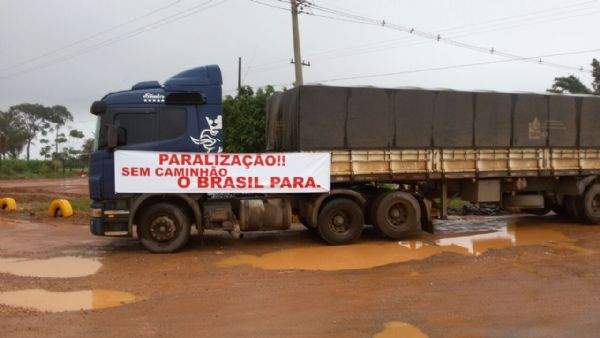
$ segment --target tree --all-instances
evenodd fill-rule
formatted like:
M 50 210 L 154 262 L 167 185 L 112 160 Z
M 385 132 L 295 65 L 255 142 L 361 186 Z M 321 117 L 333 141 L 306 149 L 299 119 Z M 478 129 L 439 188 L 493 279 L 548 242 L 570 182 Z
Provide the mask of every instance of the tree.
M 265 145 L 265 118 L 266 114 L 265 109 L 267 98 L 275 92 L 272 86 L 268 86 L 263 89 L 258 89 L 255 93 L 250 86 L 244 86 L 239 91 L 236 97 L 227 96 L 223 102 L 223 117 L 225 150 L 228 152 L 259 152 L 264 151 Z
M 592 75 L 593 79 L 592 86 L 595 95 L 600 95 L 600 63 L 597 59 L 593 59 L 592 64 L 593 72 L 592 70 Z
M 78 130 L 74 129 L 72 129 L 71 131 L 70 129 L 69 135 L 70 137 L 80 139 L 84 138 L 84 133 Z
M 592 64 L 592 74 L 593 80 L 592 85 L 592 89 L 588 88 L 585 84 L 583 84 L 579 78 L 573 75 L 565 77 L 556 77 L 553 84 L 551 88 L 547 90 L 548 92 L 557 93 L 584 94 L 591 94 L 600 95 L 600 63 L 597 59 L 593 59 Z
M 26 143 L 26 133 L 23 119 L 16 113 L 11 111 L 7 112 L 0 112 L 0 159 L 6 159 L 7 154 L 13 158 L 17 158 L 19 153 L 22 151 Z
M 30 160 L 30 146 L 40 130 L 42 129 L 42 124 L 46 117 L 48 112 L 47 108 L 39 104 L 34 104 L 24 103 L 9 108 L 9 113 L 17 115 L 22 122 L 23 122 L 24 134 L 26 141 L 26 159 Z
M 64 173 L 66 167 L 72 168 L 74 163 L 78 161 L 80 154 L 81 156 L 82 151 L 81 149 L 71 146 L 73 142 L 69 142 L 69 145 L 64 147 L 60 152 L 55 153 L 54 158 L 61 161 Z M 84 134 L 80 131 L 75 129 L 69 130 L 69 137 L 72 139 L 84 139 Z M 62 143 L 66 143 L 68 140 L 66 136 L 61 133 L 57 142 Z
M 555 78 L 554 83 L 551 89 L 548 89 L 549 92 L 555 93 L 586 94 L 591 94 L 592 91 L 576 77 L 573 75 L 566 77 L 559 77 Z
M 83 145 L 82 150 L 79 156 L 80 161 L 85 164 L 89 162 L 89 159 L 91 154 L 93 150 L 94 143 L 94 139 L 93 138 L 89 138 L 85 140 Z
M 45 136 L 49 131 L 55 131 L 54 142 L 54 151 L 57 155 L 59 152 L 59 144 L 67 141 L 65 136 L 62 132 L 61 134 L 59 129 L 68 123 L 73 121 L 73 117 L 66 107 L 59 105 L 55 105 L 47 109 L 44 119 L 46 121 L 44 130 L 43 128 L 41 133 Z M 48 126 L 53 123 L 52 127 Z

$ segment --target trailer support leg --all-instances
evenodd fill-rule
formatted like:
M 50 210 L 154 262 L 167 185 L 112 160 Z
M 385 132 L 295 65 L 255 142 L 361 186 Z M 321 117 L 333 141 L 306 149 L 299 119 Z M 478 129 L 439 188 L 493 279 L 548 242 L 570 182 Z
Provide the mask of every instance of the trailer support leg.
M 441 182 L 441 186 L 440 207 L 439 216 L 442 220 L 446 220 L 448 217 L 448 208 L 447 187 L 447 182 L 444 178 Z

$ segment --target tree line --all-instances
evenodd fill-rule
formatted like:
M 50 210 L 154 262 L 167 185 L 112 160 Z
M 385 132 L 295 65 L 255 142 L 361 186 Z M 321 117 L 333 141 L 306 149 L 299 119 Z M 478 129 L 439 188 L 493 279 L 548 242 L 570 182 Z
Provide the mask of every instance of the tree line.
M 82 132 L 76 129 L 71 129 L 65 133 L 68 123 L 73 121 L 73 116 L 66 107 L 61 105 L 47 106 L 35 103 L 23 103 L 11 107 L 6 111 L 0 111 L 0 160 L 9 159 L 18 159 L 20 154 L 25 151 L 25 160 L 31 160 L 31 146 L 38 137 L 41 145 L 40 155 L 46 160 L 58 160 L 64 163 L 76 159 L 87 161 L 92 145 L 93 139 L 85 139 L 83 147 L 73 147 L 65 146 L 69 139 L 82 140 L 85 136 Z

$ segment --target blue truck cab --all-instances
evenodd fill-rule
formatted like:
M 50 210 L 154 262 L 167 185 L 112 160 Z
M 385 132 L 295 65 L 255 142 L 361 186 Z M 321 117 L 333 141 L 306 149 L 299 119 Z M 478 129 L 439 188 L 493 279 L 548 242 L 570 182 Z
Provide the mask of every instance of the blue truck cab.
M 92 104 L 91 113 L 97 116 L 94 150 L 90 157 L 89 172 L 89 191 L 92 202 L 92 214 L 90 225 L 92 234 L 101 236 L 113 234 L 131 234 L 132 230 L 134 203 L 141 204 L 141 199 L 131 195 L 115 193 L 114 176 L 114 149 L 213 153 L 223 151 L 222 115 L 221 110 L 222 82 L 221 71 L 217 65 L 208 65 L 184 71 L 170 78 L 161 84 L 157 81 L 147 81 L 136 84 L 129 90 L 110 93 Z

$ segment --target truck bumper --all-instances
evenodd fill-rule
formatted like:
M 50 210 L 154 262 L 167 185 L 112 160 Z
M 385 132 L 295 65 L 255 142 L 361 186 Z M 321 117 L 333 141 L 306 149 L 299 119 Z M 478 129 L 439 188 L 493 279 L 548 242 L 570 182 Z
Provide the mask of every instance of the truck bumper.
M 109 236 L 118 237 L 131 236 L 129 229 L 129 212 L 124 210 L 104 210 L 97 208 L 92 208 L 92 216 L 90 220 L 90 231 L 93 235 L 100 236 Z

